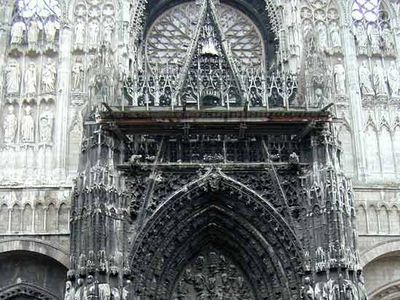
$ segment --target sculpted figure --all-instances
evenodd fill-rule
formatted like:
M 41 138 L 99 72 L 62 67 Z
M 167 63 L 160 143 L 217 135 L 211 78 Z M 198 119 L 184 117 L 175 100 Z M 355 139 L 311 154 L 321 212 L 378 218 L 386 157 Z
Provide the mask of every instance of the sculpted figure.
M 387 94 L 386 82 L 384 72 L 381 64 L 379 61 L 375 61 L 374 67 L 373 70 L 373 81 L 376 94 L 380 95 L 385 94 Z
M 11 45 L 18 45 L 23 44 L 24 40 L 24 32 L 26 31 L 26 27 L 25 23 L 21 20 L 20 19 L 16 19 L 16 21 L 12 24 L 11 31 L 11 42 L 10 40 Z
M 368 50 L 368 37 L 366 33 L 366 31 L 362 23 L 361 22 L 357 22 L 355 25 L 355 38 L 356 38 L 358 54 L 367 54 Z
M 85 42 L 85 33 L 86 33 L 85 29 L 85 25 L 82 19 L 79 18 L 78 20 L 77 18 L 77 22 L 75 26 L 75 43 L 74 45 L 76 49 L 83 49 Z
M 89 47 L 97 47 L 98 43 L 99 30 L 98 21 L 93 19 L 89 25 L 89 42 L 88 40 Z
M 67 281 L 66 284 L 64 299 L 65 300 L 74 300 L 74 297 L 75 291 L 72 285 L 71 281 Z
M 28 47 L 33 50 L 37 48 L 38 38 L 39 38 L 40 26 L 38 21 L 34 19 L 30 22 L 28 29 Z
M 359 73 L 360 87 L 362 95 L 366 95 L 374 93 L 373 92 L 372 85 L 370 77 L 370 72 L 366 62 L 365 60 L 359 68 Z
M 42 74 L 42 91 L 45 93 L 50 93 L 55 91 L 56 77 L 56 72 L 57 72 L 55 63 L 49 58 L 46 64 L 44 64 Z
M 325 24 L 323 22 L 319 22 L 317 26 L 318 37 L 318 41 L 320 49 L 323 50 L 327 49 L 328 44 L 327 39 L 327 32 Z
M 315 299 L 314 294 L 314 290 L 311 284 L 311 279 L 308 277 L 307 276 L 304 280 L 304 285 L 301 290 L 301 299 L 312 300 L 314 300 Z
M 112 42 L 113 30 L 113 19 L 111 18 L 107 18 L 105 21 L 103 29 L 103 41 L 107 43 L 111 43 Z
M 30 105 L 26 105 L 24 109 L 25 114 L 22 118 L 21 123 L 21 138 L 22 142 L 29 143 L 35 142 L 34 141 L 34 120 L 31 114 L 31 107 Z
M 371 24 L 369 27 L 369 33 L 371 45 L 371 50 L 373 54 L 378 53 L 380 52 L 381 38 L 379 31 L 379 30 L 376 24 Z
M 96 283 L 93 276 L 91 275 L 90 274 L 87 278 L 87 286 L 85 290 L 85 299 L 90 300 L 96 299 L 97 294 L 96 291 Z
M 396 64 L 393 60 L 390 65 L 390 67 L 388 71 L 388 82 L 392 96 L 399 96 L 400 94 L 399 92 L 400 88 L 400 74 L 396 66 Z
M 338 95 L 342 95 L 341 96 L 346 94 L 345 74 L 345 70 L 342 63 L 340 63 L 334 66 L 334 76 L 336 91 Z
M 83 81 L 84 77 L 84 67 L 82 62 L 80 61 L 82 60 L 77 60 L 72 68 L 72 86 L 74 90 L 81 90 L 82 88 Z
M 14 110 L 14 106 L 12 105 L 8 105 L 7 110 L 8 110 L 7 114 L 4 118 L 4 122 L 3 126 L 4 132 L 4 142 L 7 143 L 12 143 L 14 142 L 17 129 L 17 118 L 15 115 Z
M 110 300 L 121 300 L 121 298 L 120 293 L 118 288 L 114 287 L 114 289 L 113 287 L 111 291 L 112 299 Z
M 99 299 L 102 300 L 110 300 L 111 296 L 111 292 L 110 285 L 107 283 L 103 283 L 98 285 L 99 293 Z
M 341 42 L 339 30 L 339 26 L 338 26 L 337 22 L 332 22 L 330 26 L 330 32 L 331 44 L 333 49 L 341 48 Z
M 382 47 L 386 54 L 390 54 L 394 53 L 395 49 L 395 45 L 393 36 L 392 32 L 387 24 L 385 24 L 382 30 L 382 43 L 383 43 Z
M 41 114 L 39 120 L 40 138 L 40 142 L 50 143 L 52 141 L 52 137 L 53 123 L 54 116 L 48 105 L 46 105 L 45 109 Z
M 367 300 L 368 298 L 368 293 L 366 287 L 365 288 L 365 283 L 363 275 L 361 271 L 358 271 L 357 278 L 358 279 L 357 284 L 358 296 L 358 300 Z
M 25 92 L 27 94 L 32 94 L 36 93 L 37 83 L 36 67 L 34 63 L 32 61 L 25 72 L 24 80 Z
M 9 94 L 14 94 L 19 93 L 20 81 L 20 69 L 18 64 L 15 60 L 11 60 L 5 70 L 6 80 L 6 93 Z
M 56 41 L 55 40 L 57 29 L 59 29 L 59 24 L 55 17 L 56 16 L 50 16 L 46 23 L 45 24 L 44 28 L 45 34 L 45 40 L 48 45 L 54 45 Z
M 77 283 L 77 285 L 74 296 L 74 300 L 82 300 L 84 299 L 83 292 L 84 294 L 83 280 L 82 278 L 78 278 Z

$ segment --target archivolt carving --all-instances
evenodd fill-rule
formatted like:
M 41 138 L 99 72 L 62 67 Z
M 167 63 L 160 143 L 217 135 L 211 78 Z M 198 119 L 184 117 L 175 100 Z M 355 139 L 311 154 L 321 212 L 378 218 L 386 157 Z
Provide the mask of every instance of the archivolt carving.
M 3 288 L 2 289 L 0 293 L 0 299 L 10 299 L 20 295 L 24 295 L 35 299 L 44 300 L 58 300 L 59 298 L 48 291 L 41 288 L 35 285 L 27 283 L 19 283 L 13 285 L 7 286 Z
M 247 187 L 217 171 L 213 171 L 177 192 L 162 205 L 145 225 L 146 229 L 139 234 L 131 253 L 131 259 L 136 293 L 149 297 L 168 298 L 184 269 L 192 258 L 194 249 L 204 250 L 208 244 L 233 258 L 248 279 L 251 287 L 255 292 L 255 298 L 288 299 L 295 294 L 300 282 L 302 254 L 300 245 L 291 229 L 281 215 L 267 202 Z

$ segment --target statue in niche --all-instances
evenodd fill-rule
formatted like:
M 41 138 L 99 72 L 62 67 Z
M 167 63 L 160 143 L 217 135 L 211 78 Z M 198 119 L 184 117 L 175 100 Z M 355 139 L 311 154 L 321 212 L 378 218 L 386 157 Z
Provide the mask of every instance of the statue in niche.
M 335 21 L 330 24 L 330 33 L 331 43 L 332 47 L 334 50 L 341 49 L 341 43 L 339 27 L 337 23 Z
M 40 30 L 40 23 L 35 19 L 33 19 L 30 23 L 28 29 L 27 40 L 28 38 L 28 48 L 31 50 L 36 50 L 37 48 Z
M 113 32 L 113 19 L 110 17 L 106 18 L 106 19 L 104 23 L 103 36 L 103 41 L 106 43 L 111 44 L 112 40 Z
M 367 290 L 365 286 L 365 281 L 363 276 L 362 271 L 358 271 L 357 274 L 357 284 L 358 296 L 358 300 L 367 300 L 368 298 L 368 294 Z
M 89 47 L 94 48 L 98 46 L 99 27 L 98 21 L 96 20 L 92 20 L 90 24 L 88 29 L 89 31 L 89 39 L 88 43 Z
M 24 33 L 26 30 L 26 26 L 24 22 L 19 18 L 18 17 L 12 25 L 11 30 L 11 42 L 10 40 L 11 45 L 19 45 L 23 44 L 24 40 Z
M 388 24 L 384 24 L 382 31 L 382 47 L 386 55 L 391 55 L 395 53 L 395 44 L 392 32 L 390 29 Z
M 51 143 L 52 141 L 52 135 L 53 125 L 54 115 L 49 106 L 47 104 L 44 111 L 41 114 L 39 119 L 40 141 L 40 142 L 47 143 Z
M 311 283 L 311 279 L 309 277 L 305 277 L 304 281 L 304 285 L 301 290 L 301 299 L 312 300 L 314 300 L 315 299 L 314 294 L 314 290 Z
M 56 44 L 55 37 L 56 39 L 56 33 L 59 28 L 59 23 L 56 18 L 55 16 L 50 16 L 46 22 L 44 27 L 45 37 L 46 44 L 49 46 L 52 46 Z
M 71 281 L 67 281 L 66 284 L 65 291 L 64 300 L 74 300 L 74 297 L 75 291 L 72 285 Z
M 25 72 L 24 79 L 25 93 L 28 94 L 34 94 L 36 93 L 37 83 L 36 68 L 35 63 L 31 62 L 31 64 L 30 62 L 27 69 Z
M 93 276 L 91 275 L 90 274 L 87 278 L 87 285 L 85 290 L 85 294 L 84 298 L 88 300 L 93 300 L 97 298 L 96 283 Z
M 373 94 L 373 90 L 370 75 L 371 75 L 366 61 L 364 61 L 359 68 L 359 73 L 360 87 L 362 95 L 369 95 Z
M 110 300 L 111 296 L 111 292 L 110 285 L 107 283 L 103 283 L 98 285 L 99 295 L 99 300 Z
M 322 51 L 327 49 L 328 44 L 327 40 L 328 40 L 327 36 L 327 32 L 325 24 L 323 22 L 319 22 L 317 25 L 318 38 L 318 42 L 320 50 L 322 50 Z
M 362 55 L 368 53 L 368 37 L 365 29 L 363 24 L 361 22 L 357 22 L 355 25 L 355 37 L 357 45 L 357 52 Z
M 345 74 L 345 70 L 343 64 L 340 62 L 334 66 L 334 78 L 336 91 L 337 95 L 342 96 L 344 96 L 346 93 Z
M 43 65 L 42 78 L 42 92 L 46 93 L 50 93 L 55 91 L 56 79 L 56 73 L 57 71 L 55 63 L 49 58 L 48 57 L 47 63 Z
M 19 93 L 20 81 L 20 76 L 21 76 L 20 72 L 20 68 L 18 62 L 14 60 L 11 60 L 7 66 L 5 70 L 6 80 L 6 93 L 9 94 L 15 94 Z
M 317 87 L 314 92 L 314 97 L 315 99 L 312 106 L 320 108 L 324 106 L 326 104 L 327 100 L 324 94 L 324 92 L 322 88 L 321 87 Z
M 384 71 L 380 62 L 379 61 L 375 61 L 373 69 L 373 82 L 376 94 L 379 95 L 383 95 L 387 94 L 386 82 L 385 77 Z
M 371 45 L 371 50 L 373 54 L 377 54 L 380 53 L 381 39 L 381 38 L 378 27 L 375 23 L 369 25 L 369 34 Z
M 80 18 L 78 18 L 75 27 L 75 41 L 74 45 L 75 49 L 82 49 L 84 48 L 85 40 L 85 36 L 86 32 L 85 29 L 85 25 L 82 19 Z
M 75 290 L 74 299 L 75 300 L 84 300 L 84 293 L 83 280 L 82 278 L 78 278 L 77 282 L 77 286 Z
M 3 126 L 4 132 L 4 142 L 7 143 L 12 143 L 16 140 L 15 139 L 17 128 L 17 118 L 14 112 L 14 106 L 12 105 L 8 105 L 7 110 L 7 114 L 4 118 L 4 122 Z
M 21 123 L 21 141 L 25 143 L 33 143 L 34 141 L 34 120 L 32 116 L 32 110 L 30 105 L 29 104 L 25 106 L 24 110 L 25 114 L 22 118 Z
M 72 68 L 72 86 L 73 90 L 81 90 L 83 85 L 84 75 L 84 67 L 82 62 L 81 59 L 77 59 L 73 67 Z
M 392 61 L 389 68 L 388 73 L 388 83 L 390 88 L 391 94 L 391 95 L 396 97 L 400 96 L 399 92 L 400 88 L 400 74 L 397 68 L 395 61 Z

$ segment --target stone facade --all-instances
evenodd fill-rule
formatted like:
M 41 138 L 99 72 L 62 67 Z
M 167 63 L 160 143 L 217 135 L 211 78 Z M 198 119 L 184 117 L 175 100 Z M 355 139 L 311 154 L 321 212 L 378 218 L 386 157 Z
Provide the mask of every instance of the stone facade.
M 400 5 L 395 1 L 333 0 L 329 1 L 287 0 L 165 1 L 143 0 L 10 1 L 4 0 L 0 15 L 0 298 L 66 298 L 183 299 L 220 296 L 226 299 L 365 299 L 361 268 L 370 299 L 397 299 L 400 295 L 400 123 L 399 108 L 400 94 L 399 51 Z M 160 122 L 148 121 L 149 115 Z

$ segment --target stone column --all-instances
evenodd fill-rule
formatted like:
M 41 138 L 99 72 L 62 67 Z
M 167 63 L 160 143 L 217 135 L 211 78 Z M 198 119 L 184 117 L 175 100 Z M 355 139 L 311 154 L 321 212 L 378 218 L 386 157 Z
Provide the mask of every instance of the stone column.
M 55 133 L 55 142 L 56 148 L 55 155 L 57 163 L 56 168 L 56 175 L 60 181 L 64 181 L 67 175 L 66 171 L 68 136 L 67 136 L 69 121 L 69 116 L 68 112 L 70 92 L 70 81 L 71 59 L 72 30 L 69 24 L 63 24 L 60 34 L 59 49 L 59 54 L 58 77 L 57 75 L 58 84 L 56 112 L 56 120 L 54 125 Z
M 365 180 L 365 158 L 363 140 L 363 126 L 362 103 L 358 73 L 358 64 L 356 52 L 356 47 L 353 35 L 351 31 L 351 24 L 346 23 L 342 25 L 342 30 L 344 38 L 344 45 L 345 57 L 344 61 L 346 69 L 346 73 L 349 87 L 348 92 L 350 103 L 350 112 L 353 128 L 353 143 L 356 154 L 354 163 L 356 164 L 356 175 L 359 180 Z

